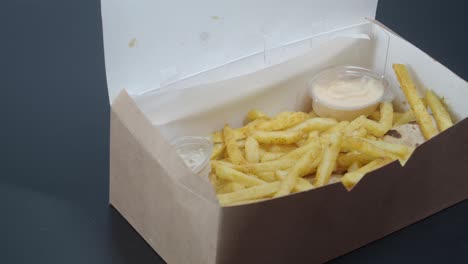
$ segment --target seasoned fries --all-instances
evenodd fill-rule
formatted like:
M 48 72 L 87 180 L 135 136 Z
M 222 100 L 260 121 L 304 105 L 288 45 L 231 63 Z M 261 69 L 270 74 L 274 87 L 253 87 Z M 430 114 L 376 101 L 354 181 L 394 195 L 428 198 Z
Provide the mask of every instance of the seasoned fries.
M 304 120 L 308 119 L 309 115 L 307 113 L 299 112 L 282 112 L 277 115 L 274 119 L 264 122 L 257 127 L 259 130 L 270 131 L 282 130 L 293 126 L 304 121 Z
M 291 169 L 281 182 L 280 190 L 273 196 L 277 197 L 289 194 L 292 190 L 296 184 L 296 180 L 298 177 L 302 177 L 310 172 L 312 169 L 313 162 L 317 157 L 320 152 L 320 145 L 318 141 L 313 143 L 314 144 L 307 153 L 300 158 L 297 162 Z
M 415 86 L 405 65 L 401 64 L 394 64 L 393 67 L 401 87 L 411 107 L 415 114 L 416 119 L 421 128 L 422 132 L 426 139 L 430 139 L 438 133 L 437 129 L 433 123 L 432 119 L 422 101 L 419 97 Z
M 291 144 L 296 142 L 302 139 L 302 133 L 299 131 L 255 131 L 252 135 L 252 137 L 256 139 L 259 143 L 266 144 Z
M 432 91 L 428 90 L 426 94 L 426 98 L 427 104 L 431 110 L 437 123 L 437 125 L 440 131 L 443 131 L 454 125 L 453 124 L 450 115 L 443 105 L 441 101 L 439 99 Z
M 329 141 L 326 146 L 324 150 L 323 156 L 319 165 L 314 185 L 318 187 L 322 186 L 328 183 L 331 175 L 336 165 L 336 161 L 341 147 L 342 141 L 342 137 L 341 133 L 335 133 L 330 134 Z
M 377 159 L 360 168 L 350 172 L 346 173 L 341 179 L 341 181 L 345 187 L 349 190 L 354 187 L 356 183 L 364 177 L 366 173 L 377 169 L 391 162 L 391 159 Z
M 414 84 L 405 66 L 395 63 L 394 69 L 402 90 L 412 108 L 403 113 L 396 113 L 391 102 L 381 103 L 379 109 L 367 117 L 363 115 L 351 121 L 337 121 L 331 118 L 318 117 L 314 112 L 282 112 L 271 118 L 260 110 L 252 110 L 248 112 L 245 126 L 233 129 L 227 124 L 223 129 L 212 134 L 214 144 L 211 160 L 212 171 L 208 177 L 216 191 L 221 205 L 228 206 L 257 202 L 298 192 L 308 191 L 329 184 L 342 183 L 349 191 L 368 173 L 384 166 L 397 159 L 403 167 L 414 151 L 414 146 L 401 139 L 402 135 L 407 136 L 400 127 L 419 126 L 427 140 L 454 124 L 442 101 L 431 91 L 427 91 L 425 98 L 419 98 Z M 393 142 L 404 143 L 400 144 L 390 143 L 387 137 L 393 137 Z M 432 112 L 435 122 L 427 110 L 428 107 Z M 407 124 L 417 120 L 417 124 Z
M 225 141 L 227 153 L 229 158 L 233 164 L 246 164 L 247 162 L 243 156 L 242 157 L 242 153 L 237 145 L 236 136 L 232 129 L 227 125 L 224 128 L 223 132 L 223 136 Z
M 245 154 L 246 160 L 250 163 L 258 163 L 260 159 L 260 155 L 259 144 L 253 137 L 249 137 L 246 139 L 245 146 Z

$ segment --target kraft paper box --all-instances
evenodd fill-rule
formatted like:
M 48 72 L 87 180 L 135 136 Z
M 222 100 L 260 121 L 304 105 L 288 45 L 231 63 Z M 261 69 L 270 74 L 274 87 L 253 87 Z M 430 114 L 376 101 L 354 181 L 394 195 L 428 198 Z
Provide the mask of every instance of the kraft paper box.
M 256 1 L 255 6 L 248 0 L 220 2 L 212 0 L 163 2 L 158 0 L 126 1 L 102 0 L 105 58 L 111 109 L 110 176 L 110 202 L 157 252 L 169 263 L 322 263 L 362 246 L 468 198 L 468 179 L 464 173 L 468 158 L 468 103 L 468 84 L 442 65 L 373 19 L 377 4 L 377 0 L 291 1 Z M 421 93 L 429 87 L 445 99 L 456 125 L 418 147 L 403 168 L 397 161 L 367 175 L 349 192 L 339 183 L 277 199 L 242 206 L 221 207 L 206 177 L 197 177 L 186 167 L 169 142 L 182 136 L 205 136 L 227 123 L 239 127 L 248 110 L 256 108 L 271 114 L 286 110 L 309 110 L 311 103 L 306 93 L 306 82 L 318 71 L 331 65 L 354 65 L 372 69 L 387 78 L 396 97 L 395 104 L 400 111 L 408 108 L 391 66 L 394 62 L 407 64 Z

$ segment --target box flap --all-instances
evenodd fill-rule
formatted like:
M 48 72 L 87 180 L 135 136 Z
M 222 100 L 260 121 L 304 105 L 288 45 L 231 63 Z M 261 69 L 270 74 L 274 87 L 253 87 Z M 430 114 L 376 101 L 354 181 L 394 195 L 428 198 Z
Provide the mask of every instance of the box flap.
M 327 1 L 315 0 L 275 1 L 259 0 L 254 2 L 246 0 L 228 1 L 203 0 L 197 1 L 178 0 L 172 1 L 150 0 L 133 1 L 126 0 L 101 0 L 106 70 L 110 101 L 114 99 L 120 90 L 125 88 L 132 94 L 139 94 L 156 89 L 173 82 L 222 65 L 241 58 L 310 37 L 314 35 L 363 22 L 365 17 L 374 18 L 378 0 L 331 0 Z M 266 58 L 264 63 L 269 63 Z

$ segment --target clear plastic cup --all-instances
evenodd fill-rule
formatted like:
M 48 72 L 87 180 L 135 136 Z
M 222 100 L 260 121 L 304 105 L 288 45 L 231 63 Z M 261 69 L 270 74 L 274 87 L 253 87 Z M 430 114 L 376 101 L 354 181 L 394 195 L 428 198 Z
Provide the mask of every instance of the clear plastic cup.
M 393 97 L 388 88 L 388 83 L 382 76 L 375 73 L 368 69 L 354 66 L 339 66 L 326 69 L 315 75 L 313 79 L 308 83 L 309 93 L 312 99 L 312 107 L 317 116 L 334 118 L 339 121 L 346 120 L 350 121 L 362 115 L 368 116 L 377 109 L 380 102 L 393 100 Z M 330 100 L 324 93 L 324 87 L 335 85 L 338 81 L 341 85 L 341 88 L 346 87 L 346 82 L 356 85 L 360 84 L 365 85 L 370 83 L 377 86 L 372 97 L 366 98 L 365 97 L 359 98 L 354 95 L 353 104 L 348 104 L 341 102 L 337 99 Z M 319 85 L 321 90 L 321 94 L 317 92 Z M 379 89 L 382 89 L 381 94 Z M 348 100 L 349 98 L 341 100 Z
M 203 137 L 198 137 L 186 136 L 177 139 L 171 143 L 176 149 L 177 153 L 180 155 L 184 162 L 193 172 L 195 174 L 203 177 L 208 175 L 210 171 L 210 158 L 213 148 L 213 144 L 211 140 Z

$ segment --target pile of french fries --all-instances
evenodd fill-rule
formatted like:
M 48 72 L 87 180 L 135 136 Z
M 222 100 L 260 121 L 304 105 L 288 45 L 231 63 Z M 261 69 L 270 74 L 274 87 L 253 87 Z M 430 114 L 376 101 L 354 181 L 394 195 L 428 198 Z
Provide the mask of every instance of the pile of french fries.
M 272 118 L 259 110 L 253 110 L 248 113 L 245 126 L 238 128 L 232 128 L 227 124 L 222 131 L 213 133 L 214 150 L 212 151 L 210 180 L 216 190 L 218 199 L 223 206 L 227 206 L 255 202 L 309 190 L 340 181 L 349 191 L 367 174 L 397 159 L 403 166 L 415 148 L 402 144 L 394 144 L 383 141 L 384 135 L 394 127 L 416 120 L 426 140 L 453 125 L 451 118 L 440 99 L 429 90 L 424 98 L 420 98 L 405 65 L 395 64 L 394 70 L 411 109 L 404 113 L 394 112 L 392 102 L 385 102 L 380 105 L 379 109 L 368 117 L 361 116 L 350 122 L 318 117 L 315 113 L 295 112 L 281 112 Z M 431 109 L 436 125 L 429 113 L 427 107 Z

